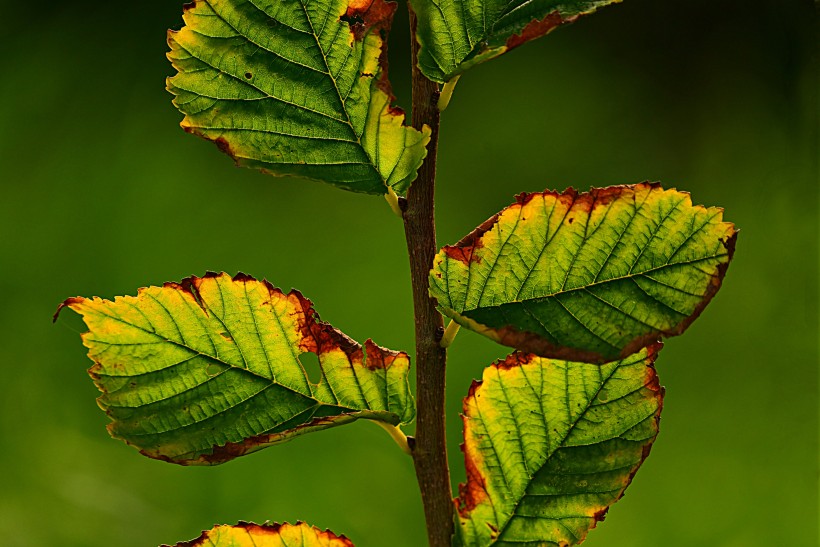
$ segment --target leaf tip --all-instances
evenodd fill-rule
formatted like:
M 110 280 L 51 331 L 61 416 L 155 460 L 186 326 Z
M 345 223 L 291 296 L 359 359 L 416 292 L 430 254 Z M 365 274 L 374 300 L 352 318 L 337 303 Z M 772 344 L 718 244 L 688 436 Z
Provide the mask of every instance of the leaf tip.
M 59 304 L 55 312 L 52 317 L 52 322 L 56 323 L 63 308 L 70 307 L 68 308 L 75 309 L 74 306 L 84 303 L 86 299 L 82 297 L 70 297 L 65 300 Z

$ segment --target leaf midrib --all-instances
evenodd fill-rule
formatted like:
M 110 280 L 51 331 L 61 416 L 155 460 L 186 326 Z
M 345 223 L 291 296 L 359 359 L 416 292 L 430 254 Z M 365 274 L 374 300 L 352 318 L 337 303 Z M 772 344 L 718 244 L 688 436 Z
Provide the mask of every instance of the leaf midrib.
M 213 356 L 195 349 L 183 342 L 178 342 L 156 332 L 130 322 L 120 317 L 106 313 L 96 308 L 95 312 L 107 318 L 124 324 L 130 327 L 135 328 L 145 333 L 156 337 L 163 343 L 168 343 L 187 350 L 194 354 L 224 365 L 233 369 L 244 371 L 262 380 L 275 384 L 274 378 L 268 378 L 249 369 L 224 361 L 217 356 Z M 165 367 L 140 374 L 149 374 L 162 371 L 177 365 L 178 363 Z M 92 339 L 91 342 L 98 343 L 107 343 L 104 341 Z M 132 345 L 142 345 L 139 342 Z
M 299 4 L 302 8 L 306 21 L 310 27 L 312 36 L 321 55 L 327 71 L 326 74 L 331 80 L 337 98 L 345 115 L 346 119 L 345 123 L 349 128 L 364 156 L 368 158 L 370 166 L 381 180 L 386 190 L 389 186 L 387 182 L 382 176 L 381 173 L 363 146 L 361 140 L 361 135 L 357 135 L 352 123 L 349 112 L 346 106 L 346 97 L 343 98 L 338 86 L 336 79 L 333 75 L 328 62 L 327 55 L 321 44 L 304 1 L 300 0 Z M 255 4 L 252 0 L 247 1 L 264 15 L 270 19 L 269 15 Z M 356 73 L 358 73 L 364 54 L 364 47 L 362 47 L 362 54 L 357 61 Z M 337 30 L 332 41 L 335 45 L 341 25 L 337 25 Z M 365 128 L 370 114 L 369 102 L 365 124 Z M 367 37 L 367 35 L 362 38 L 362 45 Z M 322 32 L 325 30 L 323 24 Z M 353 84 L 351 91 L 355 85 Z
M 615 282 L 628 280 L 644 276 L 656 283 L 654 279 L 647 277 L 647 274 L 653 273 L 667 268 L 690 265 L 705 261 L 718 259 L 728 256 L 728 253 L 721 253 L 688 261 L 669 263 L 642 271 L 630 273 L 626 275 L 612 278 L 601 281 L 595 281 L 591 283 L 569 289 L 559 290 L 539 297 L 524 299 L 516 299 L 500 304 L 495 304 L 487 306 L 462 307 L 461 311 L 451 308 L 455 312 L 460 313 L 477 310 L 484 310 L 496 308 L 513 304 L 519 304 L 544 301 L 561 295 L 584 290 L 588 290 L 589 288 Z M 698 295 L 701 299 L 704 295 Z

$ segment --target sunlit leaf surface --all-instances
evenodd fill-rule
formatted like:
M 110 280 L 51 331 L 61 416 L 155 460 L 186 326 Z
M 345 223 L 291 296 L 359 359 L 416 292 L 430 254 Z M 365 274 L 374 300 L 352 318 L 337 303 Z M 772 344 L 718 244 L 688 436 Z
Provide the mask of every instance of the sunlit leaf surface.
M 415 411 L 407 380 L 409 361 L 407 354 L 383 349 L 367 339 L 364 348 L 319 318 L 309 301 L 296 290 L 286 294 L 269 283 L 240 274 L 232 278 L 225 273 L 188 278 L 181 282 L 140 289 L 137 296 L 122 296 L 113 300 L 72 298 L 62 304 L 81 314 L 89 330 L 82 338 L 94 363 L 89 372 L 102 393 L 97 402 L 111 418 L 110 434 L 138 448 L 144 455 L 181 464 L 217 464 L 309 431 L 327 428 L 365 417 L 395 425 L 412 420 Z M 322 374 L 313 384 L 299 359 L 309 351 L 317 355 Z
M 324 181 L 345 189 L 373 194 L 388 194 L 388 187 L 400 194 L 410 185 L 425 155 L 430 129 L 420 132 L 404 125 L 404 113 L 393 105 L 387 74 L 385 42 L 396 6 L 383 0 L 197 0 L 185 9 L 183 29 L 169 32 L 170 59 L 179 73 L 168 80 L 168 88 L 175 96 L 174 103 L 185 116 L 181 125 L 187 131 L 211 140 L 241 165 L 257 168 L 274 175 L 291 175 Z
M 658 432 L 663 393 L 653 366 L 659 344 L 619 361 L 600 365 L 539 358 L 531 354 L 515 353 L 485 369 L 482 382 L 474 382 L 464 402 L 464 453 L 468 480 L 460 488 L 456 544 L 474 547 L 533 545 L 546 546 L 565 546 L 580 543 L 613 503 L 619 499 L 646 457 Z
M 430 294 L 438 300 L 439 310 L 459 323 L 503 344 L 542 356 L 599 363 L 624 357 L 665 336 L 679 335 L 697 317 L 719 289 L 735 245 L 736 231 L 733 225 L 722 221 L 723 209 L 694 206 L 688 193 L 663 189 L 657 184 L 644 183 L 632 186 L 617 186 L 580 193 L 571 189 L 562 193 L 548 192 L 518 195 L 517 202 L 495 215 L 454 246 L 445 246 L 435 259 L 430 278 Z

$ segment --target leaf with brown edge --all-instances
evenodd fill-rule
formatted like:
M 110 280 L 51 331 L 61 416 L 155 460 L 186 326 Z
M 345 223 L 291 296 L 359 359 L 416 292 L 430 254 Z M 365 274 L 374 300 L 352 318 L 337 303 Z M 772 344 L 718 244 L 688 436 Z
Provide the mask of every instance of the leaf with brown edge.
M 517 201 L 478 227 L 454 246 L 445 246 L 435 258 L 430 277 L 430 295 L 437 299 L 440 311 L 457 322 L 502 344 L 541 356 L 600 363 L 628 356 L 664 336 L 679 335 L 695 320 L 717 292 L 733 254 L 737 232 L 733 224 L 723 221 L 723 209 L 694 206 L 688 193 L 663 189 L 655 182 L 595 189 L 583 194 L 571 189 L 561 193 L 547 191 L 517 196 Z
M 560 26 L 573 22 L 582 16 L 593 13 L 598 9 L 621 0 L 462 0 L 409 0 L 418 20 L 416 36 L 420 46 L 418 65 L 426 77 L 439 83 L 448 82 L 473 66 L 496 57 L 529 41 L 545 35 Z
M 180 125 L 187 131 L 212 141 L 240 165 L 251 167 L 276 176 L 294 176 L 323 181 L 347 190 L 372 194 L 402 193 L 413 180 L 426 152 L 431 129 L 420 131 L 404 125 L 404 113 L 392 104 L 394 99 L 387 76 L 386 40 L 397 4 L 378 0 L 197 0 L 185 8 L 183 29 L 168 33 L 169 57 L 178 74 L 168 79 L 168 90 L 175 95 L 174 104 L 185 116 Z
M 454 545 L 476 547 L 526 545 L 574 545 L 582 542 L 590 529 L 603 519 L 610 506 L 620 498 L 649 453 L 658 432 L 663 396 L 653 364 L 660 347 L 659 343 L 625 359 L 600 365 L 547 359 L 517 352 L 485 369 L 482 381 L 473 383 L 463 404 L 464 440 L 463 449 L 468 481 L 459 487 L 457 527 Z
M 146 456 L 184 465 L 214 465 L 299 435 L 364 418 L 394 425 L 411 422 L 415 408 L 408 384 L 409 356 L 382 348 L 368 339 L 363 347 L 320 319 L 309 301 L 296 290 L 286 294 L 266 281 L 258 281 L 248 275 L 209 274 L 173 283 L 140 289 L 137 296 L 122 296 L 111 301 L 98 298 L 70 298 L 61 305 L 79 313 L 90 330 L 81 337 L 94 364 L 89 371 L 102 394 L 97 401 L 113 421 L 108 426 L 112 435 L 139 449 Z M 311 382 L 298 358 L 308 352 L 317 354 L 322 375 L 317 384 Z
M 286 547 L 298 545 L 302 547 L 353 547 L 353 543 L 344 536 L 339 536 L 328 530 L 321 530 L 302 522 L 292 524 L 265 523 L 261 525 L 245 522 L 240 522 L 236 525 L 218 525 L 210 530 L 203 532 L 197 539 L 178 543 L 173 547 Z

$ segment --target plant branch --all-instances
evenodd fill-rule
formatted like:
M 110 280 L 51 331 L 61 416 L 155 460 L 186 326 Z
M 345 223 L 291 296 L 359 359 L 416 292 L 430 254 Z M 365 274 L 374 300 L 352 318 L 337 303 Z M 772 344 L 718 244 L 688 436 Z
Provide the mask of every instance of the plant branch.
M 437 84 L 425 78 L 417 68 L 418 43 L 415 38 L 417 19 L 410 7 L 410 27 L 412 55 L 412 125 L 419 130 L 426 124 L 432 131 L 427 156 L 407 194 L 407 199 L 401 201 L 410 265 L 415 318 L 417 414 L 416 438 L 412 453 L 424 508 L 430 547 L 449 547 L 453 531 L 453 504 L 446 447 L 445 424 L 445 378 L 446 350 L 439 345 L 444 331 L 442 319 L 428 293 L 428 277 L 437 250 L 434 213 L 434 193 L 440 112 L 437 105 L 440 93 Z

